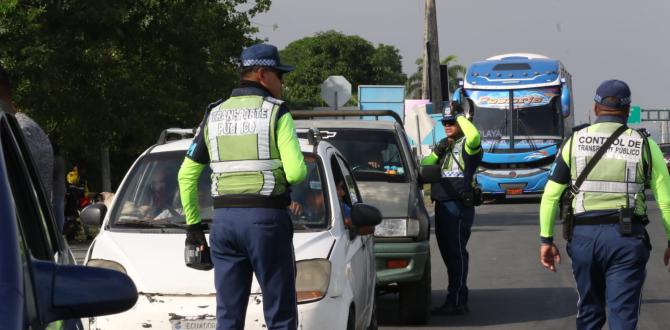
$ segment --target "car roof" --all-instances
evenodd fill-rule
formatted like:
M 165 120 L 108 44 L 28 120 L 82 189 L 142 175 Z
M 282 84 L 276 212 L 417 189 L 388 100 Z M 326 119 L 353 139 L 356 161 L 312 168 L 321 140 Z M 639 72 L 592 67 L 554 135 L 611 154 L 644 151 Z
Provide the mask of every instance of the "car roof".
M 316 120 L 294 120 L 296 128 L 349 128 L 356 129 L 354 128 L 367 129 L 382 129 L 395 130 L 395 123 L 390 121 L 380 120 L 348 120 L 326 119 L 320 119 Z

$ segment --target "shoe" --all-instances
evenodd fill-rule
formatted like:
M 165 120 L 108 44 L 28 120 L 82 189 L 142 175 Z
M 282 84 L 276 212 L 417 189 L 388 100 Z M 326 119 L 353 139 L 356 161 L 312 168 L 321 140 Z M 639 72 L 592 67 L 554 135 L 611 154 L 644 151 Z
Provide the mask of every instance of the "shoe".
M 431 311 L 432 316 L 433 315 L 464 315 L 470 312 L 469 308 L 465 305 L 457 305 L 449 303 L 446 303 L 436 308 Z

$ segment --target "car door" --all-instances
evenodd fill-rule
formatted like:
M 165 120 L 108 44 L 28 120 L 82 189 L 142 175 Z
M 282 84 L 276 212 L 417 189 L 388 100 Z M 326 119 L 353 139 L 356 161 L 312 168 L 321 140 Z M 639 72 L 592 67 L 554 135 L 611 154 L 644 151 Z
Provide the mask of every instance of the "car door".
M 40 328 L 45 325 L 50 329 L 76 329 L 81 328 L 78 319 L 67 322 L 57 321 L 47 325 L 42 324 L 37 305 L 37 299 L 41 295 L 33 290 L 34 282 L 32 275 L 30 259 L 58 262 L 68 262 L 72 255 L 63 243 L 62 235 L 57 232 L 55 221 L 51 209 L 40 184 L 35 167 L 17 122 L 14 117 L 5 115 L 0 117 L 0 136 L 2 157 L 7 175 L 7 181 L 11 200 L 13 200 L 13 207 L 18 229 L 21 254 L 24 289 L 24 310 L 25 324 L 33 328 Z
M 374 251 L 373 251 L 371 235 L 357 235 L 351 240 L 353 249 L 348 253 L 353 253 L 352 264 L 352 281 L 356 289 L 355 292 L 356 316 L 357 328 L 364 327 L 371 309 L 372 300 L 371 293 L 374 289 L 375 278 L 374 265 Z M 346 161 L 340 155 L 336 155 L 337 167 L 333 166 L 335 172 L 339 171 L 343 177 L 346 188 L 346 193 L 343 199 L 342 203 L 351 206 L 361 202 L 361 197 L 356 185 L 351 171 Z

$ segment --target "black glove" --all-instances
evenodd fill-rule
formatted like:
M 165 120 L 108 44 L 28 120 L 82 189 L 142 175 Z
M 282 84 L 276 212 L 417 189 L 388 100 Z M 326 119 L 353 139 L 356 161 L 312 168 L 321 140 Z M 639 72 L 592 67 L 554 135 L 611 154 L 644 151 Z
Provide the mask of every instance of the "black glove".
M 204 233 L 204 225 L 199 223 L 187 226 L 187 233 L 184 252 L 184 258 L 186 266 L 194 269 L 206 271 L 213 268 L 210 252 Z
M 449 145 L 448 137 L 443 139 L 439 141 L 439 142 L 434 148 L 433 152 L 440 158 L 442 158 L 446 153 L 448 149 Z
M 205 226 L 201 223 L 195 223 L 197 224 L 187 225 L 187 232 L 185 244 L 188 245 L 202 246 L 203 245 L 207 246 L 207 242 L 204 234 L 204 230 Z

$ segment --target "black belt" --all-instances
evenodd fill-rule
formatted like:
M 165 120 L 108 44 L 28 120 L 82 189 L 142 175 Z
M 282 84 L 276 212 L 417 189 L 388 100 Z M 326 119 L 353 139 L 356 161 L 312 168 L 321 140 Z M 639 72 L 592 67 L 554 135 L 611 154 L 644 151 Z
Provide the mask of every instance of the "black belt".
M 574 226 L 583 225 L 592 225 L 615 224 L 619 224 L 620 221 L 618 213 L 613 215 L 610 215 L 598 217 L 594 217 L 576 218 L 574 222 Z M 645 225 L 649 222 L 646 216 L 635 215 L 632 219 L 632 223 L 635 223 Z
M 285 209 L 290 203 L 290 199 L 286 196 L 262 196 L 254 195 L 250 196 L 240 195 L 234 195 L 230 196 L 218 196 L 213 198 L 213 208 L 266 208 Z

